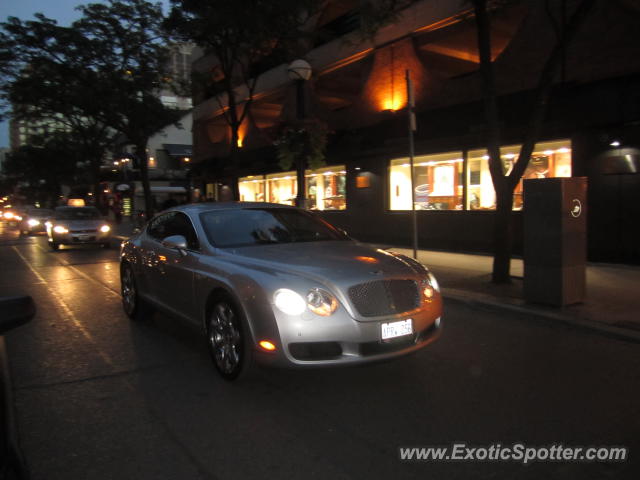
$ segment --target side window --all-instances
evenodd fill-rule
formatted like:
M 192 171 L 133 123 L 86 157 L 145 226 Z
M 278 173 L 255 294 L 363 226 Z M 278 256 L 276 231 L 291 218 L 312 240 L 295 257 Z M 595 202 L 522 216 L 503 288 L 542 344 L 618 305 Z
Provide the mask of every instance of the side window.
M 147 229 L 148 235 L 158 241 L 162 241 L 165 238 L 171 235 L 170 230 L 170 225 L 171 221 L 175 215 L 175 212 L 171 212 L 152 219 Z
M 150 223 L 147 230 L 148 235 L 152 237 L 159 242 L 170 236 L 177 235 L 181 235 L 185 237 L 187 241 L 187 248 L 194 250 L 200 249 L 196 233 L 189 218 L 185 214 L 178 212 L 170 212 L 153 219 Z
M 188 249 L 195 250 L 199 250 L 199 244 L 196 233 L 194 229 L 191 221 L 188 216 L 177 211 L 171 222 L 171 235 L 181 235 L 185 237 L 187 241 L 187 245 Z

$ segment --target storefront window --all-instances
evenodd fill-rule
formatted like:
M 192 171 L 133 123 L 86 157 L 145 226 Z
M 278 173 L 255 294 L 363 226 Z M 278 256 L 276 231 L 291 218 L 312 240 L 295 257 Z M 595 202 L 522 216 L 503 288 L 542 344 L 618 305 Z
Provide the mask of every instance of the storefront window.
M 481 150 L 473 150 L 468 152 L 468 182 L 467 203 L 466 208 L 469 210 L 485 210 L 494 209 L 496 204 L 496 198 L 489 167 L 487 150 L 483 149 Z
M 527 168 L 522 179 L 538 178 L 571 177 L 571 144 L 569 140 L 558 140 L 560 141 L 543 142 L 536 144 Z M 467 209 L 472 210 L 495 209 L 495 193 L 489 170 L 488 155 L 486 149 L 468 151 L 468 178 Z M 520 152 L 521 145 L 504 146 L 500 148 L 504 174 L 509 174 Z M 517 210 L 521 209 L 523 205 L 522 197 L 523 185 L 521 180 L 514 192 L 513 208 Z
M 463 206 L 463 152 L 451 152 L 440 154 L 414 157 L 414 168 L 415 180 L 413 200 L 416 209 L 429 210 L 461 210 Z M 411 178 L 409 158 L 391 160 L 389 183 L 390 187 L 390 210 L 411 210 Z
M 238 185 L 239 189 L 240 201 L 260 202 L 265 201 L 265 181 L 264 176 L 247 176 L 249 177 L 240 178 Z
M 296 171 L 266 175 L 266 194 L 268 202 L 291 205 L 295 205 L 297 190 Z
M 346 177 L 345 166 L 334 166 L 306 172 L 306 195 L 308 208 L 314 210 L 342 210 L 346 209 L 346 199 L 345 195 Z

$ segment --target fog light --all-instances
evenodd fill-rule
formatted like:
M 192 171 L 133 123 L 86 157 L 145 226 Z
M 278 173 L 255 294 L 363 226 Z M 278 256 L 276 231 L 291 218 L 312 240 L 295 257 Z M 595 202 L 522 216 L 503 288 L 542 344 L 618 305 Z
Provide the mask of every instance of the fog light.
M 268 351 L 274 351 L 276 350 L 276 346 L 271 342 L 266 340 L 263 340 L 259 342 L 259 345 L 263 350 Z

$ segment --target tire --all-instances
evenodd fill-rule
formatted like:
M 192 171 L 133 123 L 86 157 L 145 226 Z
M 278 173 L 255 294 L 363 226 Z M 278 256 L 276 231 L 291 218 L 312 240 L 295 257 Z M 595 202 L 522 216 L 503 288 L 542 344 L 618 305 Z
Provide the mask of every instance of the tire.
M 55 242 L 50 242 L 49 244 L 51 249 L 54 251 L 55 251 L 59 250 L 60 244 L 59 244 Z
M 140 297 L 138 291 L 134 273 L 132 267 L 127 263 L 123 263 L 121 267 L 121 292 L 123 308 L 126 314 L 131 320 L 140 321 L 148 317 L 153 313 L 153 309 L 144 301 Z
M 207 313 L 206 324 L 207 343 L 208 349 L 215 367 L 222 378 L 228 381 L 232 381 L 246 375 L 252 365 L 252 351 L 241 315 L 240 311 L 227 295 L 220 295 L 212 301 Z

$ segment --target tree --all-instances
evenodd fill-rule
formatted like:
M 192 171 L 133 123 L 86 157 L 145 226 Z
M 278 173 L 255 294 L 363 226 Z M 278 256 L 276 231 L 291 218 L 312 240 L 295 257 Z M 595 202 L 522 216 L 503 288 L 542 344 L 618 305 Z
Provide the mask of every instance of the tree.
M 74 144 L 74 137 L 67 135 L 55 135 L 47 138 L 40 146 L 24 146 L 8 154 L 3 167 L 3 174 L 15 184 L 22 184 L 21 192 L 33 201 L 38 201 L 44 205 L 54 206 L 61 192 L 61 185 L 66 184 L 74 184 L 78 179 L 77 163 L 83 159 L 79 154 L 79 150 Z
M 249 115 L 257 82 L 262 71 L 292 59 L 296 52 L 305 52 L 301 45 L 309 35 L 303 28 L 308 19 L 315 13 L 320 3 L 316 0 L 237 0 L 232 2 L 225 0 L 213 0 L 205 2 L 197 0 L 171 0 L 173 7 L 167 23 L 167 29 L 182 40 L 193 42 L 215 57 L 217 63 L 214 73 L 202 80 L 209 93 L 215 97 L 231 132 L 230 153 L 232 160 L 238 151 L 238 133 L 241 125 Z
M 178 80 L 171 77 L 169 69 L 171 46 L 163 28 L 164 19 L 160 4 L 152 4 L 143 0 L 110 0 L 105 4 L 91 4 L 79 7 L 83 17 L 72 26 L 90 40 L 96 49 L 94 53 L 95 66 L 105 87 L 101 101 L 109 105 L 109 109 L 102 112 L 102 121 L 123 135 L 135 148 L 144 194 L 147 219 L 154 213 L 148 174 L 148 160 L 146 149 L 149 138 L 164 127 L 177 122 L 185 112 L 164 106 L 159 97 L 161 91 L 166 90 L 178 91 L 185 87 Z
M 55 21 L 38 14 L 35 21 L 23 22 L 13 17 L 1 27 L 0 38 L 0 73 L 4 77 L 1 86 L 3 102 L 15 105 L 14 115 L 19 117 L 61 123 L 66 131 L 74 134 L 84 159 L 91 162 L 96 194 L 101 161 L 107 148 L 112 148 L 118 133 L 135 146 L 148 216 L 153 214 L 148 172 L 146 145 L 151 135 L 169 124 L 176 123 L 184 112 L 165 107 L 159 97 L 161 90 L 180 90 L 181 83 L 169 74 L 170 45 L 162 27 L 164 19 L 160 5 L 140 0 L 110 0 L 106 3 L 79 6 L 82 17 L 67 28 L 58 26 Z
M 490 23 L 490 8 L 505 2 L 493 2 L 489 0 L 472 0 L 476 20 L 480 61 L 480 72 L 482 80 L 485 114 L 487 125 L 487 148 L 489 155 L 489 167 L 496 196 L 496 208 L 494 230 L 494 257 L 492 279 L 493 283 L 510 283 L 510 264 L 513 236 L 511 222 L 514 191 L 526 169 L 545 118 L 546 109 L 551 95 L 556 74 L 561 63 L 564 49 L 572 40 L 597 0 L 581 0 L 568 20 L 557 40 L 542 69 L 535 92 L 527 129 L 519 156 L 508 175 L 504 173 L 500 153 L 500 133 L 494 70 L 491 60 Z
M 104 106 L 100 89 L 104 88 L 94 67 L 94 45 L 76 29 L 57 25 L 56 21 L 36 13 L 36 20 L 25 21 L 12 17 L 5 23 L 1 24 L 0 41 L 0 50 L 6 52 L 0 59 L 0 70 L 3 80 L 0 87 L 5 105 L 14 107 L 11 113 L 14 119 L 25 120 L 47 129 L 47 135 L 63 132 L 69 135 L 80 159 L 90 165 L 90 177 L 95 197 L 98 198 L 100 166 L 105 153 L 111 145 L 115 132 L 102 121 Z M 50 144 L 44 137 L 43 142 Z

